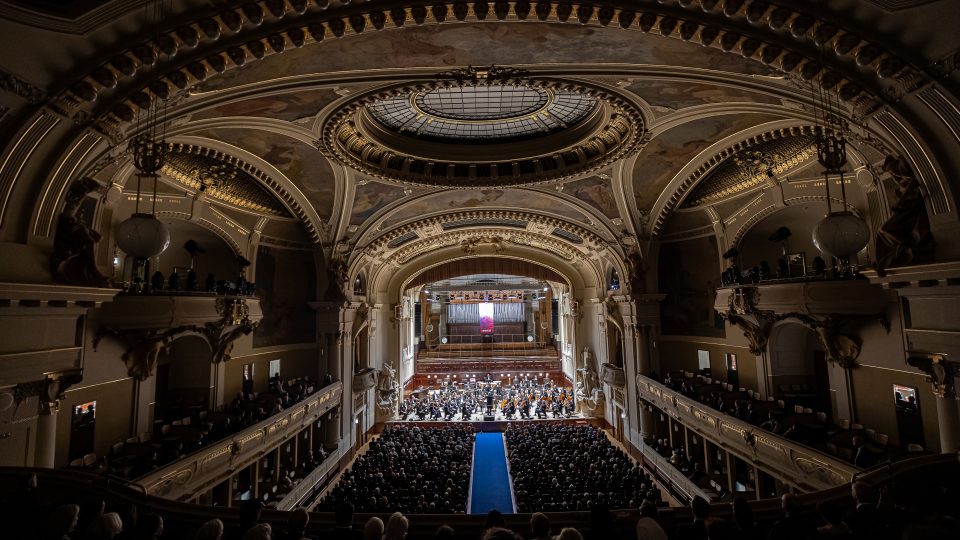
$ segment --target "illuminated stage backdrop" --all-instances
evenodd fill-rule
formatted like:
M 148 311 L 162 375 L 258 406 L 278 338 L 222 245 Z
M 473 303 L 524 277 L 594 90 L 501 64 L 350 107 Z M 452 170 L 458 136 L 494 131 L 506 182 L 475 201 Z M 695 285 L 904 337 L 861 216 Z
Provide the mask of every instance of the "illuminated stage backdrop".
M 480 335 L 489 335 L 494 333 L 494 318 L 493 313 L 494 311 L 492 303 L 479 303 L 479 313 Z

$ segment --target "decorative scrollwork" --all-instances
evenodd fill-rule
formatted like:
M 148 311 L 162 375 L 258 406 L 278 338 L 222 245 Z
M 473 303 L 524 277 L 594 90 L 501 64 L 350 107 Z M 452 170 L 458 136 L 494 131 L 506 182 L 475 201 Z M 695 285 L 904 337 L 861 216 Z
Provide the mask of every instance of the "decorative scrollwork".
M 529 71 L 512 67 L 491 65 L 485 68 L 479 68 L 469 65 L 463 68 L 441 72 L 436 75 L 436 80 L 447 81 L 454 81 L 458 86 L 471 85 L 504 83 L 526 79 L 529 77 Z

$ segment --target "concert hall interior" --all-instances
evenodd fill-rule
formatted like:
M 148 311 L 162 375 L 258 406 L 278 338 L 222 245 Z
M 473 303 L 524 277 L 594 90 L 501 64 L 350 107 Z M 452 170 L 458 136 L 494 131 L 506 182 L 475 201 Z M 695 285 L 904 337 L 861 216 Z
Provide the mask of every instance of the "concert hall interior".
M 346 538 L 575 539 L 948 538 L 960 530 L 960 87 L 960 0 L 0 0 L 0 505 L 1 537 L 20 540 Z

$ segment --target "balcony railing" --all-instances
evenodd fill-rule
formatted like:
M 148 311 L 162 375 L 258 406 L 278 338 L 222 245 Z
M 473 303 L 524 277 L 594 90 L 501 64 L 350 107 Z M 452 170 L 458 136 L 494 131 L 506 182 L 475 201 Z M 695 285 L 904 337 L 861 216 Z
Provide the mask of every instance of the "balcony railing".
M 641 376 L 638 380 L 637 390 L 640 397 L 718 446 L 732 452 L 743 460 L 755 463 L 766 472 L 782 480 L 797 484 L 806 491 L 822 490 L 850 483 L 859 471 L 856 467 L 839 459 L 767 431 L 728 415 L 723 414 L 703 404 L 688 398 L 651 379 Z
M 149 495 L 178 500 L 188 499 L 215 486 L 268 452 L 274 449 L 312 423 L 316 422 L 324 414 L 341 403 L 342 382 L 335 382 L 288 409 L 217 443 L 193 453 L 137 479 L 135 483 L 143 488 Z

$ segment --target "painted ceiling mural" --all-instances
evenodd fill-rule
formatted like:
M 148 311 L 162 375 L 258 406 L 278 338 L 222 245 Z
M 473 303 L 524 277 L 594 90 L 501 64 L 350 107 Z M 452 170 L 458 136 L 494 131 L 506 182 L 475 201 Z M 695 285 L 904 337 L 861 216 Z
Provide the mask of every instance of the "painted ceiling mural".
M 569 194 L 590 205 L 608 218 L 617 218 L 619 214 L 610 181 L 610 174 L 608 170 L 600 176 L 596 175 L 584 179 L 571 182 L 564 185 L 564 192 Z
M 374 181 L 356 186 L 350 222 L 351 225 L 360 225 L 386 206 L 404 197 L 404 189 L 396 186 Z
M 746 102 L 781 105 L 782 99 L 760 93 L 724 86 L 686 82 L 681 83 L 659 80 L 643 80 L 633 82 L 624 88 L 635 94 L 652 106 L 675 110 L 701 105 L 731 102 Z
M 339 97 L 332 89 L 322 89 L 306 92 L 292 93 L 273 96 L 252 98 L 224 104 L 204 110 L 192 115 L 191 120 L 198 120 L 240 116 L 251 116 L 272 118 L 289 121 L 293 121 L 314 116 L 322 109 Z
M 300 188 L 313 205 L 320 216 L 327 218 L 332 215 L 335 190 L 335 181 L 333 171 L 328 161 L 313 147 L 283 135 L 260 130 L 239 128 L 216 128 L 192 133 L 196 135 L 219 140 L 238 147 L 264 159 L 283 173 Z
M 702 151 L 719 140 L 758 124 L 771 121 L 780 118 L 774 115 L 758 114 L 740 114 L 708 117 L 683 124 L 673 128 L 654 138 L 640 153 L 634 166 L 633 173 L 634 190 L 637 207 L 641 209 L 647 209 L 651 207 L 675 174 Z
M 485 189 L 481 190 L 460 190 L 439 192 L 413 201 L 405 205 L 385 221 L 384 226 L 390 226 L 431 213 L 445 210 L 452 211 L 475 208 L 504 208 L 542 212 L 561 216 L 585 224 L 587 220 L 583 214 L 565 203 L 559 203 L 557 198 L 546 196 L 541 192 L 524 189 Z
M 495 24 L 459 24 L 383 30 L 374 34 L 364 33 L 361 38 L 349 36 L 285 52 L 210 79 L 196 87 L 200 91 L 219 90 L 270 79 L 313 73 L 360 70 L 433 66 L 498 65 L 577 63 L 675 65 L 748 74 L 775 74 L 774 70 L 759 63 L 693 43 L 614 28 L 598 28 L 567 24 Z

